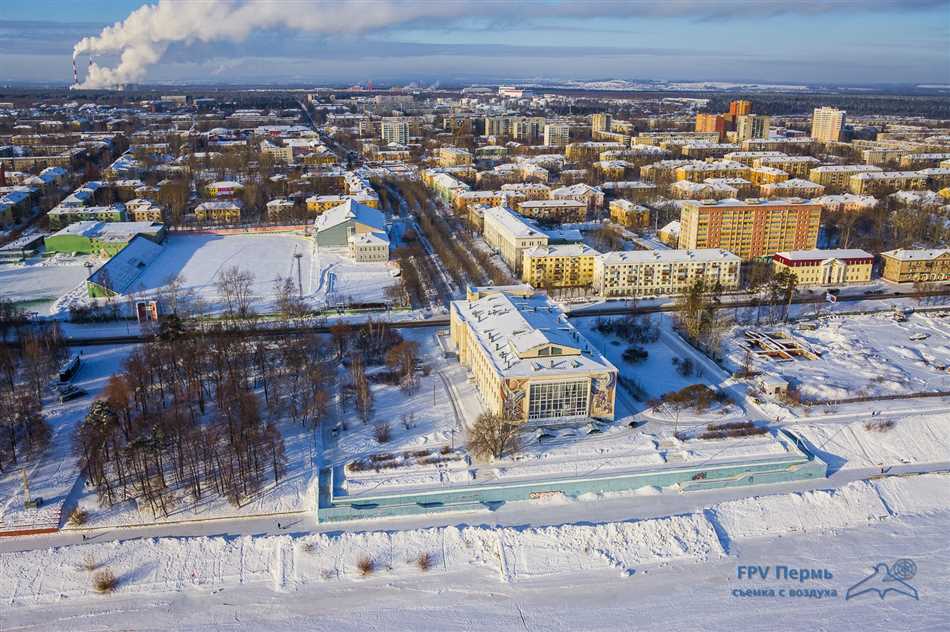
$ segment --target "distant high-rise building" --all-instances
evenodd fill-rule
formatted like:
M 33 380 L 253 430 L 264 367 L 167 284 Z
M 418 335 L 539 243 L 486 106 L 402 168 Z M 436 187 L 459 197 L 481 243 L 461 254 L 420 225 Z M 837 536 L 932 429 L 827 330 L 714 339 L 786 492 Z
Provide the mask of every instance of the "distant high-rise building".
M 400 117 L 386 117 L 382 119 L 381 128 L 381 134 L 382 140 L 386 143 L 397 143 L 403 145 L 408 144 L 409 136 L 409 125 L 407 121 Z
M 751 113 L 751 102 L 747 100 L 736 100 L 730 102 L 729 113 L 735 117 L 747 115 Z
M 812 122 L 811 137 L 816 140 L 827 142 L 834 141 L 839 141 L 845 124 L 845 111 L 830 107 L 820 107 L 814 109 Z
M 717 132 L 720 136 L 721 140 L 725 135 L 727 124 L 725 117 L 719 114 L 703 113 L 698 113 L 696 117 L 695 128 L 695 132 Z
M 609 113 L 597 113 L 592 116 L 592 131 L 597 132 L 607 132 L 611 131 L 612 118 Z
M 756 138 L 768 138 L 770 120 L 770 116 L 762 115 L 747 114 L 738 116 L 736 120 L 736 141 L 738 142 L 749 139 Z
M 548 146 L 564 146 L 568 144 L 570 139 L 570 125 L 565 123 L 551 123 L 544 126 L 544 144 Z

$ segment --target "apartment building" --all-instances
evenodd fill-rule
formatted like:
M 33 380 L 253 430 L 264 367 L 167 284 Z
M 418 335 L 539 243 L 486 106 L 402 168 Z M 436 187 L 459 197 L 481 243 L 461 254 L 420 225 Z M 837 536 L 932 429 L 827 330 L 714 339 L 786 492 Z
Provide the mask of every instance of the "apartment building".
M 770 117 L 766 115 L 745 114 L 736 116 L 736 140 L 741 141 L 756 138 L 764 139 L 769 137 Z
M 637 298 L 680 294 L 684 292 L 698 279 L 703 279 L 710 287 L 718 283 L 726 290 L 739 288 L 741 261 L 739 257 L 725 250 L 713 249 L 677 250 L 622 251 L 604 253 L 594 258 L 593 289 L 604 298 Z
M 579 183 L 568 186 L 560 187 L 550 191 L 550 199 L 555 200 L 570 200 L 580 202 L 586 204 L 589 210 L 594 210 L 603 207 L 605 198 L 604 193 L 600 188 L 591 186 L 584 183 Z
M 782 156 L 765 156 L 757 157 L 751 162 L 753 168 L 767 167 L 776 168 L 786 172 L 791 178 L 807 178 L 809 174 L 810 170 L 820 165 L 820 161 L 814 157 L 808 156 Z
M 589 287 L 593 281 L 594 259 L 598 252 L 582 243 L 573 244 L 556 244 L 537 247 L 524 252 L 521 275 L 521 280 L 537 288 Z
M 882 197 L 901 190 L 925 190 L 928 185 L 928 176 L 916 171 L 883 171 L 881 172 L 869 172 L 853 174 L 849 179 L 849 192 L 858 195 L 868 195 L 878 197 Z
M 610 220 L 627 228 L 645 228 L 650 226 L 650 210 L 646 207 L 635 203 L 626 199 L 614 199 L 609 204 Z
M 743 163 L 725 160 L 710 162 L 698 162 L 694 161 L 676 168 L 674 172 L 675 180 L 688 180 L 694 182 L 701 182 L 708 178 L 718 178 L 739 177 L 749 179 L 750 168 Z
M 384 117 L 381 122 L 380 129 L 381 137 L 384 143 L 396 143 L 400 145 L 407 145 L 409 142 L 409 123 L 405 118 L 399 117 Z
M 436 158 L 439 165 L 443 167 L 463 166 L 472 164 L 473 160 L 471 153 L 465 149 L 456 147 L 439 147 L 436 152 Z
M 526 251 L 539 247 L 547 246 L 549 240 L 548 236 L 506 208 L 498 206 L 484 209 L 482 215 L 484 240 L 497 251 L 514 274 L 520 274 L 522 270 L 523 256 Z
M 524 296 L 489 290 L 473 295 L 472 299 L 451 302 L 450 336 L 458 354 L 459 362 L 471 371 L 471 378 L 487 411 L 511 421 L 540 423 L 590 417 L 613 420 L 618 372 L 571 324 L 561 310 L 542 294 Z
M 517 211 L 527 217 L 544 222 L 553 223 L 569 223 L 586 221 L 588 205 L 584 202 L 565 199 L 553 199 L 549 200 L 531 200 L 521 201 L 514 204 Z
M 773 254 L 772 264 L 774 272 L 787 271 L 794 275 L 799 286 L 822 286 L 867 283 L 871 280 L 874 255 L 859 249 L 812 249 L 780 252 Z
M 887 280 L 900 283 L 913 282 L 929 282 L 950 281 L 950 249 L 920 249 L 916 250 L 899 249 L 880 253 L 884 264 L 882 275 Z
M 773 167 L 756 167 L 749 170 L 748 174 L 748 178 L 753 185 L 758 186 L 783 182 L 789 178 L 789 175 L 783 170 Z
M 846 112 L 832 107 L 820 107 L 814 109 L 812 119 L 811 138 L 823 142 L 836 142 L 841 140 L 845 124 Z
M 612 116 L 608 113 L 596 113 L 592 115 L 592 132 L 611 132 Z
M 794 198 L 758 199 L 753 198 L 745 201 L 727 200 L 681 201 L 679 248 L 684 249 L 719 248 L 730 251 L 745 261 L 788 250 L 815 249 L 817 242 L 822 208 L 819 204 Z
M 877 203 L 877 199 L 871 196 L 859 196 L 848 193 L 833 195 L 825 195 L 813 200 L 815 202 L 821 204 L 824 210 L 830 212 L 858 212 L 873 208 Z
M 686 200 L 709 200 L 732 199 L 740 196 L 737 188 L 726 183 L 728 179 L 710 178 L 703 182 L 694 182 L 687 180 L 678 181 L 670 185 L 670 195 L 673 199 Z M 749 182 L 743 179 L 738 179 L 744 182 Z
M 725 159 L 733 161 L 740 162 L 749 166 L 762 166 L 760 165 L 755 165 L 755 160 L 762 158 L 778 158 L 787 157 L 788 155 L 782 152 L 776 151 L 736 151 L 728 153 L 724 157 Z
M 197 221 L 204 223 L 225 224 L 240 223 L 242 206 L 239 200 L 216 200 L 201 203 L 195 209 L 194 213 Z
M 569 144 L 570 140 L 570 125 L 566 123 L 549 123 L 544 126 L 544 145 L 549 146 L 565 146 Z
M 734 100 L 730 102 L 729 110 L 729 114 L 734 117 L 738 117 L 751 114 L 751 102 L 747 100 Z
M 851 176 L 862 173 L 879 173 L 884 171 L 879 167 L 870 165 L 830 165 L 811 168 L 808 175 L 808 179 L 833 191 L 840 191 L 848 188 Z
M 725 117 L 721 114 L 707 113 L 697 113 L 695 123 L 695 132 L 700 133 L 715 133 L 717 136 L 717 140 L 723 139 L 727 130 L 727 122 Z
M 809 180 L 798 178 L 794 178 L 774 183 L 763 184 L 759 187 L 760 195 L 767 198 L 777 197 L 781 197 L 785 198 L 794 197 L 810 199 L 822 196 L 824 192 L 824 187 Z

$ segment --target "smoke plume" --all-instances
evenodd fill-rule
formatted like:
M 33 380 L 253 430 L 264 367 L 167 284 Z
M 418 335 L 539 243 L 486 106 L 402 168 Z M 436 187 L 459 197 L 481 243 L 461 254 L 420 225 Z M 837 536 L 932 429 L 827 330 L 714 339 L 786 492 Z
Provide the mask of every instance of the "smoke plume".
M 241 42 L 254 30 L 280 27 L 313 32 L 338 33 L 356 33 L 389 26 L 420 18 L 456 14 L 462 3 L 446 2 L 421 2 L 399 3 L 389 0 L 362 1 L 358 0 L 317 0 L 306 2 L 289 2 L 270 0 L 204 0 L 199 2 L 180 0 L 160 0 L 155 4 L 145 5 L 132 12 L 125 20 L 103 29 L 98 36 L 84 38 L 74 46 L 73 58 L 82 55 L 119 54 L 119 63 L 111 68 L 91 61 L 84 81 L 73 87 L 84 89 L 110 89 L 142 81 L 149 67 L 157 63 L 172 45 L 222 41 Z

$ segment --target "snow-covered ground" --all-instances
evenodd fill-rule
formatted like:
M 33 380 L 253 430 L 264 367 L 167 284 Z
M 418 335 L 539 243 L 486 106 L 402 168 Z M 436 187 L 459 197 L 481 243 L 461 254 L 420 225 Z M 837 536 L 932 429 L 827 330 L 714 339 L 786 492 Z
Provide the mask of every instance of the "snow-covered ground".
M 950 462 L 950 414 L 944 412 L 930 415 L 912 416 L 883 415 L 879 418 L 839 424 L 815 422 L 805 422 L 794 424 L 792 429 L 813 447 L 821 458 L 827 462 L 832 470 L 892 466 L 902 464 L 913 464 Z
M 73 349 L 73 353 L 81 353 L 82 366 L 71 382 L 87 391 L 87 395 L 62 404 L 51 395 L 46 398 L 43 412 L 53 432 L 48 450 L 31 464 L 27 471 L 31 497 L 44 499 L 39 509 L 24 509 L 23 478 L 19 469 L 6 470 L 0 477 L 0 531 L 18 529 L 59 527 L 61 510 L 69 497 L 81 491 L 81 486 L 76 485 L 79 475 L 76 457 L 71 450 L 74 429 L 87 412 L 90 404 L 105 386 L 109 376 L 117 371 L 131 350 L 131 345 L 117 346 L 101 346 Z
M 950 613 L 950 549 L 941 545 L 950 522 L 950 481 L 945 474 L 855 482 L 842 489 L 764 496 L 712 505 L 707 510 L 638 521 L 526 528 L 459 525 L 428 529 L 307 535 L 226 538 L 145 539 L 2 554 L 0 588 L 6 625 L 34 629 L 219 629 L 223 626 L 245 629 L 579 630 L 611 630 L 662 627 L 676 630 L 797 629 L 805 621 L 820 621 L 816 629 L 941 629 Z M 898 594 L 859 596 L 846 601 L 847 590 L 869 575 L 878 562 L 892 564 L 899 558 L 914 560 L 917 572 L 905 580 L 918 592 L 918 600 Z M 806 580 L 777 576 L 751 580 L 739 575 L 743 565 L 816 569 L 828 574 Z M 114 595 L 93 592 L 90 567 L 111 570 L 120 581 Z M 431 565 L 424 572 L 418 565 L 420 554 L 429 554 Z M 373 563 L 371 572 L 363 574 L 357 564 L 364 558 Z M 757 598 L 743 593 L 753 589 L 763 592 Z
M 58 256 L 50 259 L 36 257 L 24 263 L 0 265 L 0 298 L 6 299 L 19 303 L 24 309 L 46 315 L 59 297 L 83 284 L 89 273 L 83 263 L 90 260 L 98 266 L 98 261 L 90 257 L 72 257 Z
M 164 251 L 149 267 L 134 286 L 135 291 L 148 293 L 158 291 L 177 275 L 181 277 L 183 289 L 195 291 L 214 311 L 221 308 L 221 297 L 216 285 L 222 271 L 234 267 L 254 275 L 252 290 L 256 309 L 267 311 L 272 308 L 275 297 L 274 281 L 278 277 L 289 277 L 302 286 L 304 298 L 314 307 L 349 301 L 364 302 L 384 300 L 384 289 L 395 282 L 385 263 L 354 263 L 340 252 L 326 249 L 317 252 L 310 237 L 292 234 L 249 234 L 245 235 L 173 235 L 166 240 Z M 299 276 L 296 256 L 300 255 Z
M 896 322 L 890 313 L 885 313 L 819 319 L 811 322 L 818 327 L 811 332 L 790 324 L 757 327 L 764 332 L 779 331 L 801 342 L 822 355 L 816 360 L 801 359 L 781 362 L 762 357 L 753 357 L 752 369 L 781 377 L 799 386 L 803 400 L 829 400 L 868 396 L 879 396 L 943 390 L 950 386 L 950 316 L 950 312 L 920 312 L 908 316 L 906 322 Z M 726 342 L 727 365 L 736 370 L 742 367 L 746 359 L 745 349 L 740 344 L 745 327 L 735 327 Z

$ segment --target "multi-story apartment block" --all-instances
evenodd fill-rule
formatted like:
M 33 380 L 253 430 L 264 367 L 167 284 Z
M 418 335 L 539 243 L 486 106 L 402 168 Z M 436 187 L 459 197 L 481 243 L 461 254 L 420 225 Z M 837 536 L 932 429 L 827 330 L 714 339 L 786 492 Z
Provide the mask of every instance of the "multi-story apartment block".
M 728 154 L 738 150 L 738 145 L 729 143 L 711 143 L 704 141 L 693 141 L 685 144 L 680 147 L 680 152 L 685 158 L 705 160 L 711 158 L 721 158 Z
M 825 187 L 831 191 L 839 191 L 847 189 L 851 176 L 861 173 L 879 173 L 883 171 L 880 167 L 869 165 L 831 165 L 815 167 L 809 170 L 808 179 Z
M 701 182 L 708 178 L 720 178 L 739 177 L 748 179 L 750 170 L 748 166 L 742 163 L 725 160 L 710 162 L 693 162 L 675 168 L 674 175 L 676 180 L 688 180 L 694 182 Z
M 523 215 L 544 222 L 568 223 L 573 222 L 584 222 L 587 216 L 588 205 L 584 202 L 565 199 L 553 199 L 549 200 L 531 200 L 519 202 L 515 204 L 516 209 Z
M 858 212 L 873 208 L 877 203 L 877 199 L 871 196 L 860 196 L 848 193 L 833 195 L 825 195 L 812 200 L 821 204 L 824 210 L 830 212 Z
M 441 147 L 437 149 L 436 156 L 439 165 L 443 167 L 463 166 L 472 164 L 473 160 L 471 153 L 465 149 L 456 147 Z
M 608 252 L 594 258 L 593 286 L 596 292 L 606 298 L 638 298 L 654 296 L 682 294 L 700 278 L 709 286 L 720 284 L 724 290 L 739 288 L 741 259 L 728 251 L 715 249 L 628 251 Z
M 919 171 L 891 171 L 889 172 L 869 172 L 853 174 L 849 179 L 849 189 L 851 193 L 858 195 L 869 195 L 877 197 L 882 197 L 901 190 L 925 190 L 928 185 L 928 176 Z
M 594 258 L 598 252 L 582 243 L 558 244 L 537 247 L 524 252 L 522 266 L 521 279 L 534 287 L 547 288 L 589 287 L 593 279 Z
M 752 184 L 758 186 L 783 182 L 789 178 L 789 175 L 783 170 L 773 167 L 756 167 L 749 170 L 748 178 Z
M 697 113 L 695 123 L 695 132 L 702 133 L 717 133 L 717 140 L 723 139 L 727 130 L 727 122 L 725 117 L 721 114 L 707 113 Z
M 484 209 L 482 217 L 483 225 L 483 237 L 488 244 L 499 252 L 501 257 L 515 274 L 521 274 L 524 253 L 537 247 L 547 246 L 549 240 L 548 236 L 506 208 L 498 206 Z
M 783 152 L 777 151 L 735 151 L 724 155 L 724 158 L 731 161 L 741 162 L 751 167 L 761 165 L 755 165 L 755 160 L 762 158 L 781 158 L 789 156 Z
M 593 187 L 584 183 L 579 183 L 573 185 L 560 187 L 550 191 L 550 199 L 571 200 L 582 202 L 587 205 L 589 211 L 603 207 L 605 198 L 604 193 L 599 187 Z
M 762 156 L 754 159 L 751 164 L 753 168 L 766 167 L 776 168 L 786 172 L 791 178 L 807 178 L 811 169 L 820 165 L 820 161 L 814 157 L 808 156 Z
M 744 114 L 736 116 L 736 140 L 741 141 L 749 139 L 758 138 L 765 139 L 769 136 L 770 117 L 765 115 Z
M 588 417 L 613 419 L 618 371 L 569 322 L 561 310 L 542 294 L 523 296 L 490 289 L 474 294 L 470 300 L 454 301 L 451 305 L 450 334 L 461 364 L 469 369 L 476 389 L 486 410 L 514 422 L 530 421 L 538 423 Z
M 592 115 L 592 132 L 611 132 L 612 117 L 609 113 L 596 113 Z
M 820 107 L 814 109 L 813 114 L 811 132 L 811 138 L 823 142 L 836 142 L 841 140 L 842 134 L 844 129 L 846 113 L 845 111 L 829 107 Z
M 544 126 L 544 145 L 549 146 L 566 146 L 570 141 L 570 125 L 566 123 L 549 123 Z
M 730 102 L 729 112 L 734 118 L 751 114 L 751 102 L 747 100 L 735 100 Z
M 710 178 L 703 182 L 694 182 L 687 180 L 681 180 L 670 185 L 670 196 L 674 199 L 687 200 L 715 200 L 740 197 L 737 188 L 725 182 L 730 179 Z M 749 182 L 743 179 L 737 179 L 746 182 Z
M 646 207 L 635 203 L 626 199 L 614 199 L 609 204 L 610 220 L 628 228 L 644 228 L 649 226 L 650 222 L 650 210 Z
M 685 201 L 681 203 L 679 247 L 687 249 L 720 248 L 734 253 L 745 261 L 787 250 L 815 249 L 817 243 L 822 207 L 818 204 L 798 199 L 750 199 L 745 201 L 727 200 Z
M 384 143 L 396 143 L 400 145 L 407 145 L 409 141 L 409 123 L 404 117 L 383 117 L 380 127 L 380 134 Z
M 902 248 L 881 253 L 884 264 L 882 275 L 887 280 L 900 283 L 911 282 L 921 282 L 950 281 L 950 249 L 908 250 Z
M 905 155 L 900 158 L 899 166 L 903 169 L 920 169 L 936 167 L 950 168 L 950 153 L 914 153 Z
M 811 249 L 794 251 L 778 252 L 773 255 L 772 265 L 775 272 L 787 271 L 794 275 L 799 286 L 820 286 L 865 283 L 870 282 L 874 258 L 872 254 L 859 249 Z
M 767 198 L 778 197 L 782 197 L 786 198 L 793 197 L 811 199 L 823 195 L 824 191 L 824 187 L 809 180 L 798 178 L 793 178 L 788 180 L 772 183 L 763 184 L 759 187 L 760 195 Z
M 207 222 L 219 224 L 232 224 L 240 222 L 242 206 L 239 200 L 216 200 L 201 203 L 195 209 L 194 213 L 197 220 L 203 223 Z

